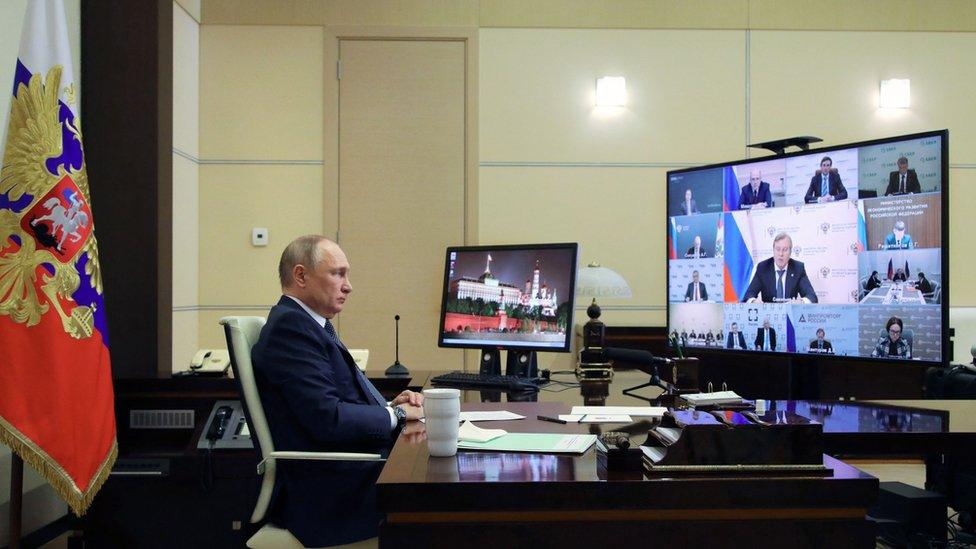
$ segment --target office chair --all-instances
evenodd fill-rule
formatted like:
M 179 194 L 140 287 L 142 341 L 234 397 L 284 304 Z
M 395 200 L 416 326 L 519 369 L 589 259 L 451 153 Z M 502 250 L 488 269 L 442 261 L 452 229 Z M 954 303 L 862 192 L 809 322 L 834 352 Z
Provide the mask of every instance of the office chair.
M 385 461 L 379 454 L 282 451 L 275 450 L 255 380 L 251 359 L 251 349 L 256 342 L 266 321 L 264 317 L 248 316 L 231 316 L 222 318 L 218 322 L 223 325 L 230 355 L 232 368 L 242 400 L 246 420 L 252 434 L 252 440 L 260 452 L 262 460 L 257 467 L 258 474 L 263 476 L 261 488 L 249 523 L 256 525 L 265 519 L 275 482 L 276 461 L 288 459 L 303 460 L 354 461 Z M 288 531 L 266 522 L 256 533 L 247 540 L 246 546 L 252 549 L 304 549 L 303 545 Z

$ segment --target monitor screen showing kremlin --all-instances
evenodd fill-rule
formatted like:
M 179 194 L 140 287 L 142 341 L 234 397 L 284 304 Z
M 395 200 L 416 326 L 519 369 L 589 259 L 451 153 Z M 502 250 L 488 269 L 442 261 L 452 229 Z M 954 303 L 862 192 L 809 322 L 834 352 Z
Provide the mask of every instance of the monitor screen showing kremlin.
M 571 340 L 578 248 L 576 243 L 559 244 L 508 245 L 451 247 L 447 249 L 438 345 L 442 347 L 569 352 Z
M 857 357 L 879 361 L 912 360 L 943 363 L 947 354 L 948 276 L 948 131 L 936 131 L 780 155 L 667 172 L 667 271 L 668 333 L 686 347 L 708 347 L 730 352 L 756 352 Z

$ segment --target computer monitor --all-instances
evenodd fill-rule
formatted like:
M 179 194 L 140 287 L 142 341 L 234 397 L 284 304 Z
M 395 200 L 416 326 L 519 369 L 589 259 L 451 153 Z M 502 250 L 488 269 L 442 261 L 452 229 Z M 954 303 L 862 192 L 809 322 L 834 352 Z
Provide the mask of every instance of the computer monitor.
M 673 338 L 690 347 L 708 347 L 728 352 L 765 352 L 818 357 L 831 362 L 837 356 L 893 363 L 892 358 L 945 364 L 948 354 L 948 132 L 942 130 L 672 171 L 667 174 L 668 331 Z
M 569 352 L 571 343 L 578 249 L 575 243 L 448 247 L 446 254 L 438 346 L 450 348 L 474 348 L 482 350 L 481 373 L 500 374 L 499 350 L 508 350 L 506 374 L 535 377 L 537 368 L 535 358 L 535 351 Z

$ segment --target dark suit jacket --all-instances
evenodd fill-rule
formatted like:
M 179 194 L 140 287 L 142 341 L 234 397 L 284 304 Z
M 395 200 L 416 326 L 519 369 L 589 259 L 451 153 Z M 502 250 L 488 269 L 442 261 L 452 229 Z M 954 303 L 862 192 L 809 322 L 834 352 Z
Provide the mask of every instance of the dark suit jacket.
M 686 257 L 691 258 L 703 258 L 708 257 L 707 251 L 706 251 L 704 246 L 699 248 L 699 254 L 696 256 L 694 252 L 695 250 L 693 246 L 688 249 L 685 255 Z
M 764 342 L 764 329 L 761 325 L 757 331 L 757 335 L 754 344 L 757 349 L 762 350 Z M 776 350 L 776 333 L 774 328 L 770 326 L 769 330 L 769 334 L 770 346 L 771 350 Z
M 776 295 L 776 278 L 774 258 L 770 258 L 759 263 L 752 280 L 742 300 L 744 302 L 761 294 L 763 302 L 772 302 Z M 814 303 L 818 302 L 817 296 L 806 274 L 803 262 L 790 259 L 787 266 L 786 280 L 784 284 L 785 298 L 790 299 L 798 296 L 805 297 Z
M 747 349 L 743 333 L 741 331 L 734 334 L 729 332 L 726 342 L 726 348 L 733 348 L 734 340 L 733 336 L 737 335 L 737 342 L 740 349 Z
M 678 205 L 678 215 L 688 215 L 700 213 L 697 207 L 695 199 L 693 197 L 690 201 L 691 211 L 687 211 L 686 202 L 683 196 Z
M 933 287 L 930 281 L 926 278 L 918 282 L 917 286 L 919 290 L 923 293 L 929 293 L 933 292 Z
M 809 350 L 814 352 L 831 353 L 833 352 L 832 345 L 829 340 L 824 339 L 823 344 L 822 351 L 818 346 L 818 339 L 812 339 L 809 344 Z
M 694 297 L 694 280 L 688 284 L 688 285 L 685 297 L 688 300 L 692 300 Z M 699 291 L 701 300 L 708 300 L 707 291 L 705 284 L 699 281 Z
M 838 172 L 835 170 L 831 170 L 828 177 L 828 193 L 837 200 L 844 200 L 848 198 L 848 193 L 842 182 Z M 821 173 L 818 171 L 812 178 L 808 189 L 805 196 L 805 203 L 814 203 L 821 195 L 822 180 Z
M 384 403 L 375 402 L 355 370 L 355 363 L 347 351 L 332 341 L 321 326 L 291 298 L 283 296 L 273 309 L 251 353 L 256 380 L 275 447 L 278 451 L 333 451 L 387 453 L 393 442 L 390 416 Z M 283 460 L 277 462 L 276 482 L 268 517 L 269 521 L 288 530 L 307 547 L 341 544 L 377 536 L 380 517 L 375 502 L 375 482 L 382 468 L 379 462 L 339 462 Z
M 906 193 L 920 193 L 921 191 L 920 184 L 917 175 L 916 170 L 912 169 L 908 169 L 906 176 Z M 900 172 L 896 170 L 897 171 L 890 172 L 888 185 L 884 195 L 901 194 L 900 189 Z
M 769 183 L 761 181 L 758 192 L 754 192 L 751 184 L 747 184 L 741 188 L 740 199 L 740 206 L 758 204 L 756 203 L 765 202 L 767 207 L 772 207 L 772 198 Z

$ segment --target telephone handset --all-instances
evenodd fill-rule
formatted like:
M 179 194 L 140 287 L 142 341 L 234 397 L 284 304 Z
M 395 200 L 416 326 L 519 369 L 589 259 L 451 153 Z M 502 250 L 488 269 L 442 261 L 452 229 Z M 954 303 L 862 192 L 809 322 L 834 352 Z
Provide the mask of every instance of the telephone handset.
M 230 406 L 221 406 L 215 413 L 206 435 L 207 440 L 215 441 L 222 439 L 227 426 L 227 424 L 231 417 L 233 410 Z
M 200 349 L 194 356 L 190 365 L 190 371 L 200 375 L 208 375 L 221 376 L 225 374 L 230 365 L 230 361 L 229 352 L 224 349 Z

